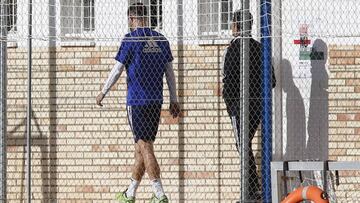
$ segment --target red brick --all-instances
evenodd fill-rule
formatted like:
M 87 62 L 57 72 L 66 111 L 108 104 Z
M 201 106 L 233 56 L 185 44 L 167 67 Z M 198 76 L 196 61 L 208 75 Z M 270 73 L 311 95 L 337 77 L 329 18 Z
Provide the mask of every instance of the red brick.
M 67 126 L 65 125 L 57 125 L 56 127 L 56 131 L 59 132 L 65 132 L 67 130 Z
M 345 121 L 352 120 L 354 116 L 350 114 L 337 114 L 337 120 L 340 121 Z
M 101 146 L 99 145 L 92 145 L 92 151 L 96 152 L 100 152 L 101 150 Z
M 76 192 L 91 193 L 95 192 L 94 191 L 94 187 L 92 186 L 86 185 L 84 186 L 80 186 L 76 187 Z
M 355 134 L 358 135 L 360 135 L 360 128 L 356 128 L 355 130 Z
M 215 173 L 213 172 L 191 172 L 187 171 L 189 172 L 183 172 L 180 174 L 180 178 L 185 179 L 204 179 L 215 178 Z
M 356 114 L 355 113 L 354 120 L 359 121 L 360 121 L 360 113 Z
M 110 152 L 117 152 L 121 151 L 121 149 L 119 145 L 109 145 L 108 148 Z
M 347 80 L 346 80 L 345 84 L 348 86 L 356 86 L 360 85 L 360 79 L 349 79 Z
M 331 50 L 330 53 L 330 57 L 335 58 L 347 56 L 346 55 L 347 52 L 345 51 L 341 51 L 337 50 L 338 51 Z
M 356 86 L 354 90 L 355 93 L 360 93 L 360 87 L 358 86 Z
M 196 179 L 196 172 L 181 172 L 180 177 L 182 179 Z
M 83 64 L 86 65 L 99 65 L 101 60 L 99 59 L 101 58 L 84 58 L 83 60 Z

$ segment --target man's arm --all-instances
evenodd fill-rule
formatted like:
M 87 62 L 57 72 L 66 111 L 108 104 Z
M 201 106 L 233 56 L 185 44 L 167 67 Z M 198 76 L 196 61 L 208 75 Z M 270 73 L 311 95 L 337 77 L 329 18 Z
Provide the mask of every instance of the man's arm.
M 108 77 L 100 94 L 97 96 L 96 101 L 97 105 L 102 106 L 101 102 L 114 84 L 117 82 L 121 75 L 125 67 L 123 64 L 117 61 L 113 68 Z
M 166 64 L 166 72 L 165 72 L 167 84 L 169 89 L 170 99 L 170 112 L 173 117 L 177 117 L 178 116 L 180 112 L 180 108 L 177 100 L 176 89 L 176 83 L 175 76 L 172 64 L 171 62 L 170 62 Z
M 173 69 L 172 63 L 171 62 L 166 64 L 166 70 L 165 75 L 166 73 L 166 79 L 169 90 L 170 96 L 170 102 L 177 102 L 176 88 L 176 84 L 175 75 Z

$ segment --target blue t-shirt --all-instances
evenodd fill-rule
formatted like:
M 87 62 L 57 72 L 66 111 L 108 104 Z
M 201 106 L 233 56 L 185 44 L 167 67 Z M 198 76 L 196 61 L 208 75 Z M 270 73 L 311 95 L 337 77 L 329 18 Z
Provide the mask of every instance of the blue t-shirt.
M 162 104 L 163 100 L 163 78 L 165 71 L 166 64 L 173 60 L 169 43 L 163 35 L 149 28 L 139 28 L 134 31 L 125 35 L 115 59 L 125 65 L 127 73 L 127 83 L 128 87 L 127 100 L 127 106 L 155 104 L 159 103 Z

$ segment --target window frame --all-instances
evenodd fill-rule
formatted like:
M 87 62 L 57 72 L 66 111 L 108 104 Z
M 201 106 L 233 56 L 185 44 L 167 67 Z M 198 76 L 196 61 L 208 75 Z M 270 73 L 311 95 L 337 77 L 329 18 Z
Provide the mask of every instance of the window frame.
M 60 3 L 60 35 L 61 41 L 90 41 L 95 39 L 93 35 L 96 29 L 95 22 L 96 18 L 95 13 L 95 0 L 73 0 L 68 3 L 67 2 L 64 4 Z M 70 18 L 72 21 L 71 26 L 73 27 L 69 28 L 64 26 L 66 18 Z M 63 15 L 63 9 L 72 9 L 71 15 Z M 80 1 L 80 14 L 75 12 L 77 12 L 75 8 L 77 3 L 79 3 L 75 1 Z M 75 21 L 78 16 L 80 16 L 80 26 L 75 28 L 76 23 Z M 89 19 L 86 19 L 85 14 L 85 9 L 89 9 Z M 85 27 L 86 21 L 88 20 L 89 27 Z M 85 1 L 90 1 L 88 6 L 85 5 Z M 72 30 L 68 34 L 66 29 Z M 79 30 L 79 33 L 76 31 Z M 64 43 L 67 44 L 69 43 Z
M 7 20 L 7 29 L 8 33 L 14 33 L 14 35 L 17 31 L 17 20 L 18 16 L 17 12 L 18 8 L 17 4 L 17 0 L 9 0 L 9 4 L 7 6 L 8 9 L 7 14 L 8 15 Z
M 214 39 L 210 41 L 218 41 L 225 42 L 229 38 L 231 38 L 231 23 L 233 8 L 233 0 L 208 0 L 208 5 L 211 6 L 207 9 L 202 9 L 202 5 L 206 4 L 206 2 L 201 2 L 201 0 L 198 0 L 198 34 L 200 41 L 209 41 L 210 39 Z M 209 31 L 202 31 L 203 26 L 213 26 L 217 28 L 213 31 L 211 30 Z M 227 27 L 225 28 L 223 27 L 225 23 L 224 22 L 224 16 L 227 16 Z M 228 4 L 226 12 L 223 10 L 223 2 Z M 204 16 L 207 16 L 209 20 L 202 22 Z M 211 16 L 215 14 L 210 12 L 216 10 L 215 16 Z M 216 17 L 216 21 L 214 23 L 213 17 Z M 217 8 L 213 9 L 216 4 Z
M 7 30 L 7 39 L 8 37 L 7 46 L 9 48 L 17 48 L 18 46 L 17 42 L 18 28 L 18 4 L 17 0 L 9 0 L 9 3 L 6 8 L 7 8 L 7 26 L 6 24 Z

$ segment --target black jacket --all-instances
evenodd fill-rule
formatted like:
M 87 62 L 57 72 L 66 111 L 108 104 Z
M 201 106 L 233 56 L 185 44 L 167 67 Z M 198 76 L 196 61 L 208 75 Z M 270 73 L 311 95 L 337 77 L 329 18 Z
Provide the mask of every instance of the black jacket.
M 224 77 L 223 80 L 223 96 L 225 100 L 236 100 L 240 99 L 240 70 L 241 56 L 240 47 L 241 39 L 237 38 L 237 39 L 232 40 L 226 52 L 223 70 Z M 261 44 L 252 38 L 249 41 L 250 52 L 249 55 L 249 60 L 250 64 L 249 69 L 249 86 L 250 106 L 253 105 L 261 105 L 261 103 L 255 104 L 256 100 L 262 100 L 262 73 L 261 48 Z M 272 68 L 272 86 L 274 89 L 276 82 L 273 66 Z M 251 101 L 254 100 L 254 102 Z

